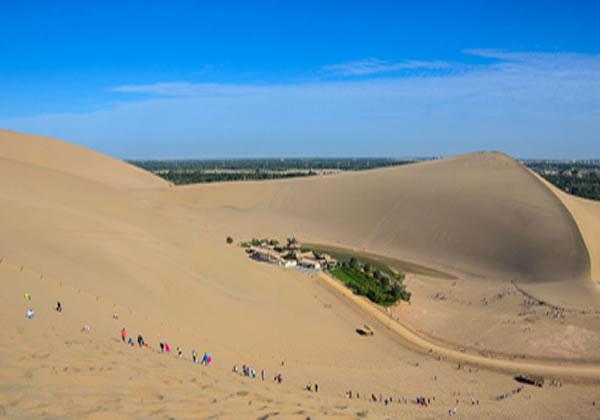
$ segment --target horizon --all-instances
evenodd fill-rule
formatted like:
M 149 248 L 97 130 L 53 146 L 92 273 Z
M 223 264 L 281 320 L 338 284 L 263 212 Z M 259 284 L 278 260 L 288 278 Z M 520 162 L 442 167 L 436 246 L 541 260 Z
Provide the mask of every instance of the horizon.
M 353 160 L 362 160 L 375 159 L 405 161 L 421 161 L 443 159 L 461 155 L 429 156 L 341 156 L 277 156 L 269 157 L 265 156 L 259 157 L 214 157 L 204 158 L 200 157 L 180 158 L 165 159 L 161 158 L 133 158 L 121 159 L 126 162 L 132 162 L 173 161 L 226 161 L 247 160 L 251 161 L 268 160 L 334 160 L 338 159 Z M 509 156 L 515 160 L 523 162 L 530 161 L 565 162 L 571 161 L 575 162 L 596 161 L 600 161 L 600 158 L 593 157 L 576 159 L 570 158 L 524 158 Z M 497 151 L 473 151 L 462 154 L 483 153 L 505 153 Z
M 304 3 L 300 5 L 232 2 L 195 4 L 187 1 L 165 7 L 158 3 L 131 2 L 126 5 L 110 1 L 96 6 L 64 1 L 61 8 L 42 2 L 34 8 L 14 3 L 4 7 L 5 23 L 0 30 L 3 63 L 0 67 L 0 128 L 60 138 L 124 160 L 236 157 L 242 158 L 316 156 L 450 156 L 478 150 L 497 150 L 520 159 L 584 159 L 600 154 L 600 40 L 596 22 L 600 20 L 600 4 L 587 1 L 570 4 L 536 1 L 521 5 L 464 1 L 451 4 L 405 5 L 382 1 L 368 7 L 359 2 Z

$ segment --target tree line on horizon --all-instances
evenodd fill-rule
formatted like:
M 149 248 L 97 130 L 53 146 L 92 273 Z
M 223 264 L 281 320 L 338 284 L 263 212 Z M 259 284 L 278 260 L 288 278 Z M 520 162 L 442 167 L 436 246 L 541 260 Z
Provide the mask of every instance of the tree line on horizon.
M 576 161 L 572 162 L 564 161 L 533 161 L 525 162 L 526 165 L 556 187 L 570 194 L 581 197 L 594 200 L 600 200 L 600 161 L 591 160 L 593 161 Z
M 176 185 L 233 181 L 266 180 L 313 176 L 328 171 L 356 171 L 409 164 L 426 159 L 362 158 L 268 158 L 264 159 L 220 159 L 160 160 L 129 160 L 130 163 L 161 177 L 167 181 Z M 570 194 L 589 199 L 600 200 L 600 160 L 583 160 L 579 161 L 559 160 L 523 160 L 524 164 L 560 189 Z
M 325 171 L 355 171 L 408 164 L 416 160 L 404 160 L 389 158 L 284 158 L 277 159 L 271 158 L 269 159 L 220 159 L 198 160 L 131 160 L 130 163 L 155 174 L 176 185 L 230 181 L 261 180 L 314 176 Z

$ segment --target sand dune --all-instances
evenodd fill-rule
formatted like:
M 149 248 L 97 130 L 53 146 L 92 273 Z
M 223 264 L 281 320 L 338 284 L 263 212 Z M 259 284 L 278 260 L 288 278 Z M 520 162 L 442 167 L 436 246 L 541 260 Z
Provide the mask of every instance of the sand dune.
M 571 306 L 595 307 L 600 297 L 595 289 L 590 287 L 590 260 L 587 248 L 573 216 L 555 194 L 517 162 L 504 155 L 496 153 L 479 153 L 445 160 L 352 174 L 264 183 L 257 182 L 183 187 L 166 193 L 172 199 L 199 210 L 227 211 L 230 217 L 243 224 L 254 223 L 256 235 L 274 234 L 283 235 L 296 233 L 309 241 L 334 244 L 418 262 L 444 270 L 505 281 L 514 279 L 522 284 L 554 283 L 553 289 L 569 294 L 563 299 L 562 292 L 544 294 L 543 299 Z
M 502 402 L 494 397 L 517 387 L 508 372 L 515 372 L 509 361 L 493 358 L 493 371 L 476 369 L 472 351 L 463 356 L 469 370 L 455 368 L 461 353 L 443 345 L 430 354 L 421 334 L 412 340 L 377 321 L 380 315 L 359 305 L 317 277 L 249 261 L 238 247 L 224 244 L 226 234 L 240 240 L 255 236 L 296 236 L 310 241 L 356 248 L 453 272 L 470 293 L 479 294 L 478 281 L 502 287 L 512 281 L 561 301 L 563 290 L 573 290 L 568 299 L 597 304 L 591 279 L 597 269 L 597 207 L 585 202 L 563 200 L 513 160 L 500 154 L 477 154 L 397 168 L 308 179 L 168 188 L 165 182 L 123 163 L 59 141 L 1 131 L 0 144 L 0 366 L 0 412 L 13 418 L 39 416 L 141 417 L 158 416 L 201 418 L 337 417 L 341 418 L 441 416 L 456 405 L 462 414 L 477 418 L 591 416 L 598 413 L 591 402 L 600 400 L 597 386 L 576 383 L 595 379 L 596 364 L 576 367 L 572 372 L 592 366 L 584 375 L 570 375 L 559 369 L 550 373 L 570 379 L 560 388 L 528 389 Z M 285 375 L 284 385 L 248 380 L 230 372 L 232 365 L 244 363 Z M 371 393 L 412 398 L 417 394 L 436 398 L 428 410 L 415 405 L 370 403 L 364 398 Z M 427 296 L 416 296 L 414 305 L 397 308 L 410 325 L 410 310 L 426 310 L 438 321 L 448 313 L 443 305 L 430 306 Z M 118 340 L 119 329 L 125 325 L 132 334 L 142 333 L 154 351 L 129 349 Z M 191 349 L 212 352 L 215 366 L 203 369 L 188 362 Z M 186 361 L 155 353 L 160 340 L 184 347 Z M 487 323 L 454 323 L 457 338 L 483 333 Z M 364 340 L 353 331 L 365 322 L 377 324 L 377 336 Z M 511 329 L 499 333 L 498 340 L 520 346 Z M 322 385 L 318 396 L 301 390 L 311 380 Z M 342 398 L 348 388 L 363 394 L 359 401 Z M 37 320 L 24 318 L 28 306 L 37 311 Z M 51 309 L 58 299 L 66 309 L 60 315 Z M 416 276 L 415 280 L 435 286 L 428 278 Z M 89 333 L 79 332 L 84 323 L 92 326 Z M 470 395 L 482 402 L 471 407 Z M 33 296 L 31 302 L 22 298 L 25 291 Z M 120 314 L 119 322 L 112 319 L 113 311 Z
M 591 273 L 591 277 L 594 283 L 600 283 L 600 241 L 598 233 L 600 230 L 600 203 L 567 194 L 559 190 L 553 186 L 548 186 L 556 193 L 572 215 L 579 228 L 579 230 L 586 245 L 590 257 Z
M 26 135 L 12 131 L 0 129 L 0 158 L 29 164 L 66 173 L 93 180 L 121 189 L 155 188 L 168 186 L 166 182 L 136 167 L 114 159 L 86 148 L 81 147 L 59 140 L 46 137 Z

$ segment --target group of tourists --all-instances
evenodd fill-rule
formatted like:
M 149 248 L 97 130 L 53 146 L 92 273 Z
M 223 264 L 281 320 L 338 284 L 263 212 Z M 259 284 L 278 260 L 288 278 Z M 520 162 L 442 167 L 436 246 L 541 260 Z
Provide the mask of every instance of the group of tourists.
M 191 355 L 191 359 L 193 363 L 208 366 L 212 363 L 212 357 L 209 353 L 205 353 L 200 359 L 196 350 L 192 350 Z M 127 337 L 127 332 L 125 326 L 121 330 L 121 337 L 122 341 L 132 347 L 134 347 L 135 343 L 132 337 Z M 160 353 L 165 353 L 170 354 L 171 350 L 171 345 L 167 342 L 159 342 L 159 349 Z M 137 337 L 137 343 L 140 348 L 145 347 L 149 347 L 140 333 Z M 176 349 L 177 351 L 177 355 L 179 358 L 183 358 L 183 348 L 179 345 Z
M 240 371 L 236 365 L 233 365 L 232 372 L 249 378 L 256 379 L 259 377 L 261 381 L 265 381 L 266 373 L 264 369 L 261 369 L 260 376 L 257 372 L 253 367 L 243 364 Z M 273 382 L 278 383 L 282 383 L 283 377 L 281 373 L 274 375 Z
M 306 391 L 313 392 L 317 393 L 319 389 L 319 387 L 317 383 L 310 383 L 306 385 Z
M 255 379 L 259 376 L 254 368 L 243 364 L 240 371 L 235 364 L 232 370 L 234 373 Z M 204 353 L 203 357 L 199 359 L 197 351 L 192 349 L 191 358 L 193 363 L 207 366 L 212 363 L 212 356 L 208 353 Z M 136 347 L 133 337 L 128 336 L 126 328 L 123 327 L 120 333 L 122 342 L 132 347 Z M 371 394 L 371 400 L 374 402 L 381 402 L 387 406 L 393 402 L 393 397 L 385 398 L 381 395 Z M 423 407 L 428 407 L 432 401 L 429 398 L 421 396 L 416 396 L 415 403 Z M 305 390 L 309 392 L 319 393 L 319 384 L 310 382 L 306 385 Z M 160 353 L 171 353 L 171 346 L 166 342 L 159 342 Z M 360 399 L 360 394 L 351 390 L 345 391 L 345 397 L 351 399 Z M 148 347 L 142 335 L 138 333 L 136 342 L 139 348 Z M 273 382 L 279 384 L 283 383 L 283 376 L 280 372 L 273 376 Z M 27 312 L 27 318 L 32 319 L 35 317 L 35 312 L 30 308 Z M 183 347 L 177 346 L 177 356 L 183 359 Z M 59 300 L 54 310 L 58 312 L 62 312 L 62 306 Z M 261 368 L 260 375 L 260 380 L 265 381 L 265 370 Z M 408 402 L 406 398 L 400 397 L 396 402 L 405 404 Z M 456 408 L 448 410 L 450 416 L 456 415 Z M 86 332 L 90 332 L 90 327 L 86 325 L 82 328 Z M 30 301 L 32 296 L 26 292 L 25 298 Z M 508 397 L 508 393 L 497 398 L 498 399 L 503 399 Z M 119 316 L 113 313 L 113 319 L 118 320 Z M 513 394 L 521 391 L 518 389 L 512 392 Z M 284 361 L 281 365 L 284 366 Z
M 253 367 L 243 364 L 240 371 L 235 364 L 232 369 L 234 373 L 255 379 L 259 378 L 265 382 L 265 370 L 261 368 L 260 376 Z M 134 348 L 137 341 L 138 348 L 148 347 L 142 335 L 138 334 L 136 340 L 129 336 L 125 327 L 123 327 L 120 333 L 122 342 Z M 200 364 L 208 367 L 212 362 L 212 358 L 210 354 L 205 352 L 201 359 L 195 349 L 191 353 L 191 359 L 194 364 Z M 370 400 L 374 402 L 381 402 L 387 406 L 394 401 L 392 397 L 385 398 L 381 395 L 371 394 Z M 423 407 L 427 407 L 432 403 L 430 399 L 423 396 L 416 396 L 415 403 Z M 170 354 L 171 350 L 171 345 L 167 342 L 159 342 L 159 348 L 160 352 Z M 310 382 L 306 385 L 305 390 L 309 392 L 319 393 L 319 384 Z M 360 399 L 360 394 L 351 390 L 345 391 L 345 397 L 351 399 Z M 273 376 L 273 382 L 280 385 L 283 381 L 283 376 L 280 372 Z M 32 320 L 36 316 L 35 312 L 30 308 L 27 312 L 26 317 Z M 176 349 L 178 358 L 183 358 L 183 348 L 179 345 Z M 59 314 L 63 309 L 61 302 L 57 301 L 55 309 Z M 401 397 L 396 400 L 399 403 L 408 404 L 408 399 Z M 456 408 L 448 410 L 450 416 L 456 415 Z M 25 292 L 24 297 L 27 301 L 31 301 L 31 295 Z M 90 327 L 86 324 L 81 331 L 90 332 Z M 508 393 L 497 397 L 497 399 L 504 399 L 508 397 Z M 119 315 L 113 312 L 113 319 L 119 320 Z M 514 393 L 520 392 L 520 388 L 511 392 Z M 280 365 L 285 366 L 284 361 Z M 476 404 L 480 403 L 477 399 Z M 459 369 L 463 367 L 459 365 Z
M 212 358 L 210 354 L 205 352 L 200 362 L 201 365 L 208 366 L 212 363 Z
M 132 347 L 135 347 L 135 343 L 133 339 L 133 337 L 128 337 L 127 334 L 125 327 L 123 327 L 121 331 L 121 338 L 123 342 Z M 140 333 L 137 337 L 137 342 L 139 347 L 141 348 L 145 346 L 146 346 L 143 336 Z
M 512 395 L 514 395 L 521 392 L 522 391 L 524 387 L 522 386 L 520 386 L 516 388 L 509 392 L 503 393 L 496 396 L 496 400 L 499 401 L 504 400 L 508 398 Z
M 128 336 L 126 328 L 123 327 L 120 333 L 122 342 L 132 347 L 135 347 L 136 341 L 139 348 L 148 347 L 142 335 L 138 333 L 136 340 L 132 337 Z M 212 356 L 208 353 L 204 353 L 203 357 L 199 358 L 196 351 L 192 349 L 192 362 L 207 366 L 212 363 Z M 170 345 L 165 342 L 160 342 L 159 345 L 161 353 L 170 353 L 171 349 Z M 36 315 L 35 311 L 30 307 L 25 314 L 28 319 L 35 319 Z M 54 310 L 59 313 L 62 313 L 63 309 L 61 301 L 57 301 Z M 30 302 L 32 299 L 31 293 L 25 292 L 23 296 L 26 301 Z M 91 332 L 91 327 L 86 324 L 82 327 L 81 331 L 87 333 Z M 183 358 L 183 350 L 181 347 L 177 347 L 177 353 L 179 358 Z M 113 313 L 112 318 L 119 321 L 119 317 L 118 313 Z M 264 370 L 263 372 L 263 381 L 264 379 Z
M 250 366 L 243 364 L 240 371 L 236 364 L 232 368 L 232 372 L 240 375 L 254 379 L 258 379 L 258 375 L 256 370 Z M 274 383 L 281 384 L 283 381 L 283 376 L 280 372 L 274 375 L 273 380 Z M 260 372 L 260 377 L 261 381 L 265 381 L 266 372 L 263 368 Z M 282 366 L 284 365 L 282 361 Z
M 373 392 L 367 399 L 373 402 L 378 402 L 382 403 L 387 406 L 395 402 L 399 404 L 408 404 L 409 400 L 405 397 L 401 396 L 395 399 L 391 396 L 385 397 L 381 394 L 378 395 Z M 421 396 L 417 396 L 413 401 L 413 403 L 423 407 L 428 407 L 431 403 L 431 399 L 427 397 Z M 360 399 L 360 393 L 349 390 L 344 393 L 345 398 L 352 399 Z
M 378 396 L 372 393 L 371 396 L 371 401 L 383 403 L 386 407 L 394 402 L 394 397 L 390 396 L 386 398 L 381 394 Z M 398 404 L 407 404 L 408 400 L 404 397 L 400 397 L 396 399 L 396 400 Z M 357 398 L 359 398 L 358 393 L 357 394 Z M 420 397 L 417 397 L 417 404 L 418 402 L 418 398 Z
M 237 374 L 254 379 L 260 378 L 261 381 L 265 381 L 266 372 L 262 368 L 259 375 L 253 367 L 243 364 L 240 371 L 236 365 L 234 365 L 232 371 Z M 126 328 L 123 327 L 120 333 L 122 342 L 134 348 L 136 343 L 139 348 L 149 347 L 142 335 L 138 334 L 135 341 L 132 337 L 128 336 Z M 195 364 L 200 364 L 208 367 L 212 362 L 212 356 L 208 353 L 204 353 L 201 359 L 195 349 L 191 353 L 191 361 Z M 394 402 L 394 397 L 383 398 L 382 394 L 377 395 L 373 393 L 367 398 L 373 402 L 378 402 L 382 403 L 386 406 Z M 523 389 L 523 385 L 508 392 L 497 395 L 495 399 L 499 401 L 507 399 L 512 395 L 520 393 Z M 412 402 L 422 407 L 428 407 L 431 403 L 431 398 L 419 395 Z M 160 352 L 170 354 L 171 350 L 171 345 L 167 342 L 159 342 L 159 348 Z M 319 384 L 311 382 L 306 385 L 305 391 L 319 393 Z M 345 397 L 349 399 L 360 399 L 360 393 L 349 390 L 344 393 Z M 273 382 L 280 385 L 283 381 L 283 377 L 282 373 L 278 373 L 273 376 Z M 37 315 L 31 307 L 26 312 L 27 319 L 34 319 Z M 56 301 L 55 312 L 62 313 L 63 307 L 61 301 Z M 398 404 L 408 404 L 408 400 L 404 397 L 400 397 L 395 399 Z M 182 346 L 176 348 L 178 358 L 183 358 L 184 353 Z M 470 405 L 479 405 L 479 400 L 470 395 Z M 457 415 L 457 408 L 451 408 L 447 411 L 449 416 L 453 416 Z M 28 302 L 32 300 L 31 294 L 25 292 L 24 297 Z M 90 332 L 91 328 L 87 324 L 82 327 L 83 332 Z M 119 314 L 113 313 L 113 320 L 119 320 Z M 463 365 L 459 362 L 458 369 L 464 369 Z M 285 362 L 281 362 L 281 367 L 285 366 Z M 563 385 L 558 382 L 557 386 Z M 592 404 L 595 406 L 595 400 Z

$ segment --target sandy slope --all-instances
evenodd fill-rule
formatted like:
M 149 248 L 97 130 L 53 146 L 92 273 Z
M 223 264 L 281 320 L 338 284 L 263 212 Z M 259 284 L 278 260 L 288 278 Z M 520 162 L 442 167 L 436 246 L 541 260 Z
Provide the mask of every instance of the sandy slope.
M 578 226 L 587 248 L 590 256 L 591 270 L 591 278 L 595 284 L 600 283 L 600 237 L 597 232 L 600 232 L 600 203 L 567 194 L 551 185 L 549 186 L 558 196 L 573 216 Z
M 460 414 L 472 418 L 499 418 L 527 416 L 533 418 L 592 417 L 599 413 L 592 402 L 600 399 L 597 386 L 565 383 L 561 388 L 528 388 L 517 394 L 510 394 L 517 386 L 510 376 L 472 368 L 468 365 L 457 371 L 456 364 L 412 351 L 379 326 L 375 340 L 360 340 L 350 329 L 359 322 L 375 322 L 317 283 L 302 278 L 302 286 L 319 295 L 318 303 L 306 306 L 315 311 L 325 302 L 318 321 L 312 320 L 314 327 L 328 334 L 329 344 L 304 334 L 316 351 L 286 349 L 286 367 L 281 367 L 268 351 L 256 354 L 262 343 L 257 338 L 240 340 L 238 346 L 242 352 L 238 359 L 266 368 L 268 374 L 283 372 L 286 378 L 283 385 L 245 379 L 230 372 L 231 360 L 224 348 L 214 344 L 222 341 L 224 332 L 195 337 L 178 329 L 187 322 L 170 322 L 173 318 L 159 319 L 150 311 L 132 310 L 54 279 L 3 259 L 0 265 L 0 315 L 5 326 L 0 332 L 0 370 L 3 380 L 0 384 L 0 413 L 16 418 L 68 416 L 102 418 L 128 417 L 229 418 L 264 418 L 278 414 L 284 418 L 396 418 L 446 415 L 448 408 L 457 407 Z M 181 345 L 186 349 L 211 350 L 216 363 L 209 369 L 191 365 L 188 353 L 185 361 L 157 353 L 155 333 L 167 331 L 159 338 Z M 370 393 L 409 398 L 423 394 L 435 400 L 429 409 L 395 403 L 387 407 L 366 400 Z M 130 349 L 120 343 L 116 333 L 125 324 L 131 334 L 142 332 L 151 345 L 150 349 Z M 298 343 L 294 320 L 287 320 L 287 329 L 279 332 L 280 339 Z M 322 387 L 318 396 L 301 390 L 304 383 L 316 380 Z M 349 401 L 340 396 L 348 387 L 362 394 L 360 400 Z M 37 309 L 37 320 L 26 320 L 22 313 L 29 305 Z M 64 308 L 60 315 L 51 309 L 56 296 L 61 298 Z M 26 303 L 19 295 L 23 289 L 32 294 L 32 300 Z M 90 333 L 79 332 L 84 322 L 92 326 Z M 109 315 L 116 309 L 122 318 L 115 322 Z M 509 393 L 508 400 L 497 401 L 494 396 Z M 289 285 L 285 274 L 273 280 Z M 475 406 L 470 405 L 471 396 L 481 402 Z M 227 330 L 231 334 L 238 334 L 240 330 Z M 338 320 L 333 327 L 332 317 Z M 166 299 L 164 305 L 173 305 Z
M 140 169 L 96 152 L 59 140 L 46 137 L 26 135 L 12 131 L 0 129 L 0 158 L 30 164 L 44 168 L 56 170 L 101 182 L 119 189 L 132 189 L 166 187 L 167 183 L 160 178 L 152 176 Z
M 566 384 L 560 388 L 530 389 L 499 402 L 494 397 L 517 387 L 509 375 L 474 369 L 457 369 L 451 353 L 441 358 L 377 323 L 377 319 L 318 278 L 249 261 L 238 247 L 225 245 L 225 235 L 241 238 L 294 233 L 303 238 L 349 246 L 435 265 L 468 277 L 469 287 L 476 287 L 477 277 L 463 273 L 471 272 L 502 283 L 513 277 L 539 286 L 566 284 L 575 291 L 589 279 L 587 251 L 564 205 L 511 160 L 501 155 L 476 155 L 394 169 L 301 180 L 169 188 L 160 180 L 116 161 L 61 142 L 3 132 L 0 142 L 0 345 L 0 412 L 11 417 L 52 416 L 150 416 L 254 418 L 277 412 L 284 417 L 355 417 L 360 413 L 373 417 L 440 416 L 456 405 L 468 417 L 538 416 L 549 418 L 570 415 L 589 417 L 598 413 L 591 402 L 600 400 L 597 386 Z M 191 348 L 212 353 L 216 364 L 207 370 L 148 350 L 132 350 L 119 343 L 118 332 L 124 324 L 130 332 L 142 332 L 154 351 L 159 339 L 183 346 L 188 360 Z M 230 373 L 232 364 L 248 363 L 271 374 L 282 371 L 286 377 L 282 386 L 248 380 Z M 385 406 L 362 399 L 371 393 L 412 398 L 420 393 L 436 399 L 426 411 L 412 404 Z M 366 321 L 377 325 L 378 334 L 370 340 L 356 336 L 354 329 Z M 318 396 L 301 391 L 308 381 L 318 381 L 322 388 Z M 347 388 L 362 393 L 361 401 L 349 401 L 341 397 Z M 35 321 L 24 319 L 29 305 L 39 313 Z M 51 310 L 58 298 L 66 309 L 60 315 Z M 470 394 L 481 401 L 478 407 L 467 404 Z M 79 332 L 84 323 L 93 327 L 89 334 Z M 25 292 L 33 294 L 31 303 L 22 299 Z M 111 318 L 113 311 L 121 314 L 118 323 Z

